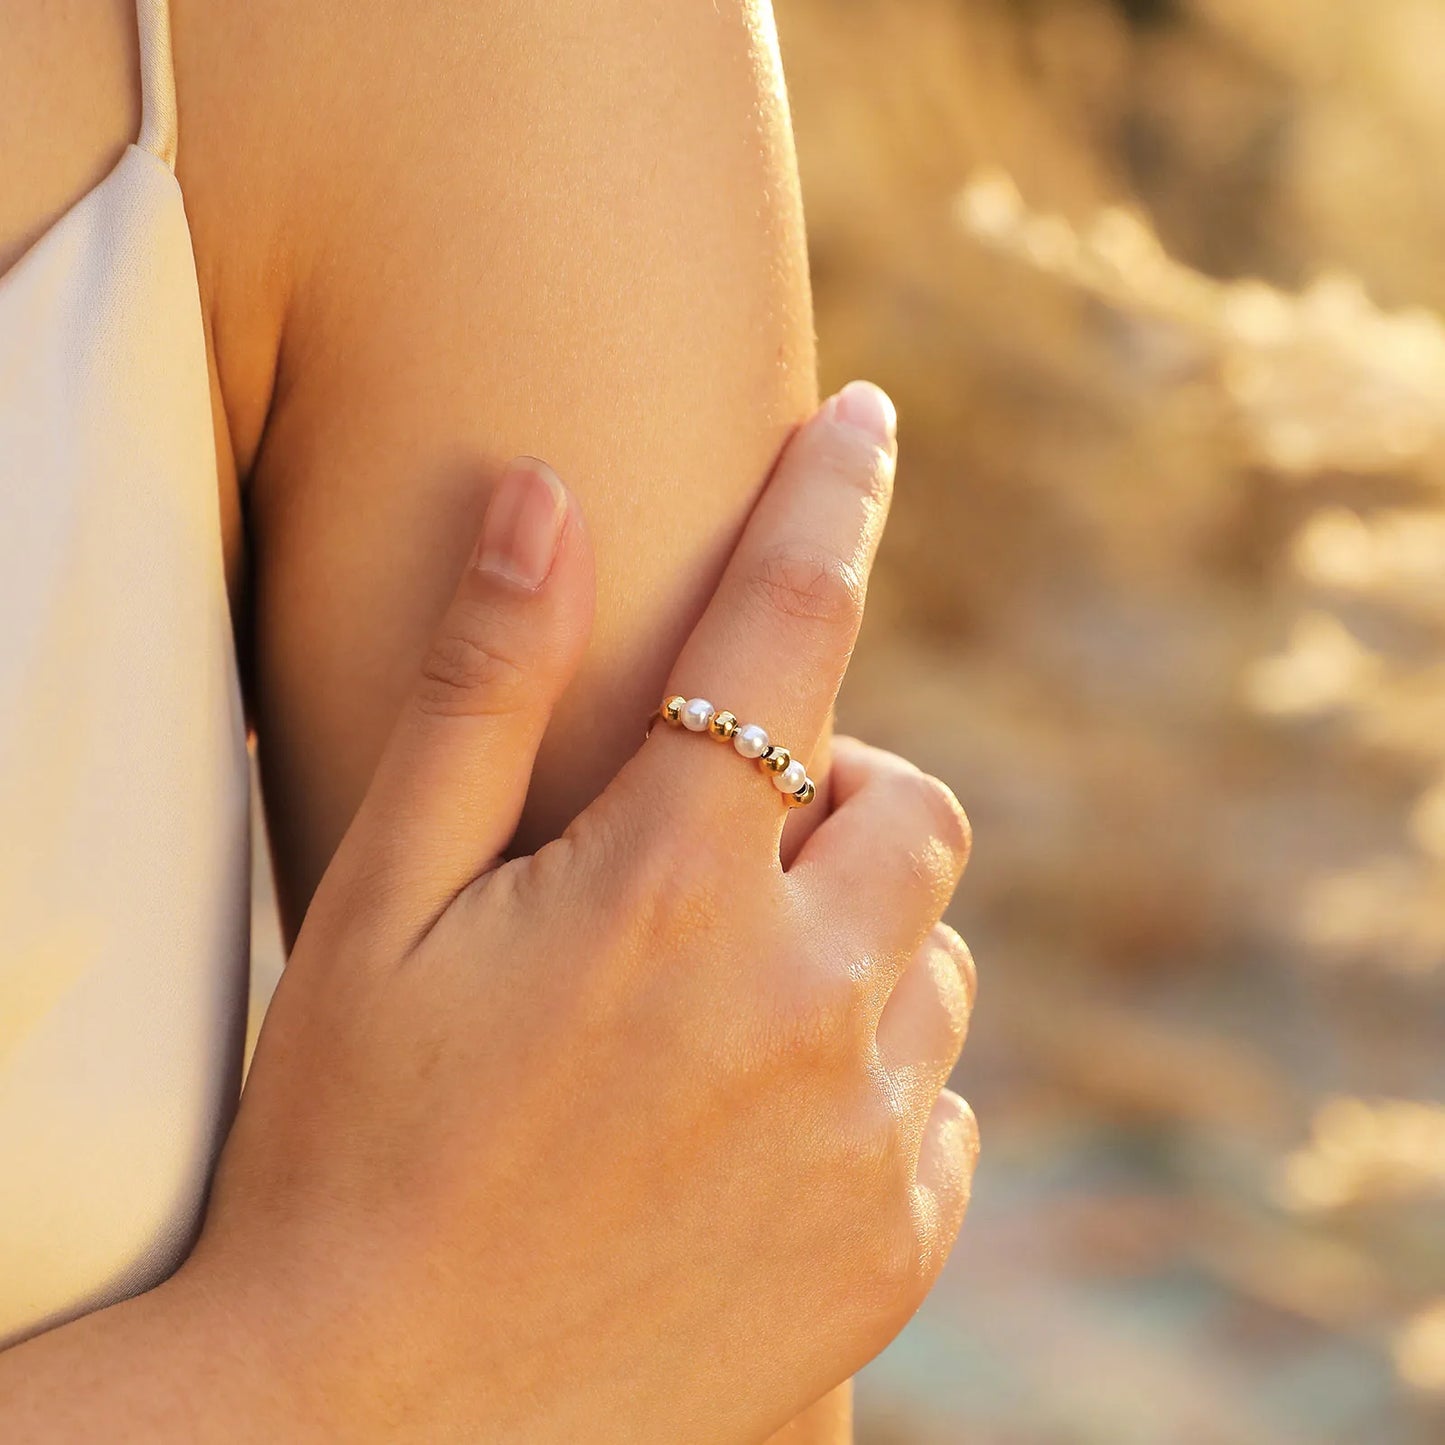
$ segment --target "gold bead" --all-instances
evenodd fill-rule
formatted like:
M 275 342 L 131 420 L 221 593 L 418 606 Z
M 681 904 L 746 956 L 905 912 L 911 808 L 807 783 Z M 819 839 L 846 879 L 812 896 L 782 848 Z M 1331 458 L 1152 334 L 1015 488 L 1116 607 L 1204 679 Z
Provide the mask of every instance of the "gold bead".
M 661 708 L 661 715 L 669 724 L 679 725 L 681 711 L 686 703 L 686 699 L 680 696 L 674 696 L 666 699 Z
M 788 797 L 789 805 L 793 807 L 806 807 L 816 799 L 816 787 L 813 781 L 808 778 L 799 790 Z
M 791 761 L 791 756 L 786 748 L 773 746 L 762 757 L 760 761 L 763 768 L 770 773 L 780 774 L 786 770 Z
M 708 727 L 709 734 L 716 739 L 723 741 L 729 741 L 738 729 L 739 723 L 735 715 L 730 712 L 724 711 L 715 714 Z

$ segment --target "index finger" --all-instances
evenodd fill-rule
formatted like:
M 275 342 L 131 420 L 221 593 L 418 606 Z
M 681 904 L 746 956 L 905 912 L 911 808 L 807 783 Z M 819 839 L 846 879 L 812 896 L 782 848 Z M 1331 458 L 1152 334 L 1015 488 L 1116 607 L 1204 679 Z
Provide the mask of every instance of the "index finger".
M 887 396 L 870 382 L 852 382 L 820 408 L 789 442 L 751 515 L 713 599 L 685 645 L 669 677 L 668 693 L 732 715 L 741 729 L 762 729 L 767 744 L 782 747 L 804 768 L 825 732 L 861 621 L 867 584 L 891 500 L 896 458 L 896 411 Z M 642 759 L 661 787 L 681 773 L 689 793 L 705 790 L 711 802 L 745 794 L 753 781 L 740 772 L 740 757 L 757 757 L 759 736 L 750 732 L 706 750 L 716 757 L 698 758 L 699 743 L 658 727 Z M 743 806 L 778 827 L 786 809 L 757 811 L 750 799 Z M 703 718 L 700 705 L 688 726 Z

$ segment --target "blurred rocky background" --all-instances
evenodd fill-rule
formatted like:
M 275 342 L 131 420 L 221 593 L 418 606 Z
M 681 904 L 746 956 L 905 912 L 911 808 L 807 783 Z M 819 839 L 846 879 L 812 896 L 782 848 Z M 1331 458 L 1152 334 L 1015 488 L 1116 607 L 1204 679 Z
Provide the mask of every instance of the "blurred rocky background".
M 981 1004 L 958 1082 L 980 1113 L 986 1150 L 965 1238 L 926 1309 L 859 1384 L 860 1445 L 1437 1445 L 1445 1434 L 1445 378 L 1445 0 L 775 0 L 808 206 L 825 387 L 864 373 L 889 387 L 902 413 L 901 483 L 872 608 L 841 710 L 841 725 L 911 755 L 952 782 L 975 820 L 977 854 L 954 914 L 981 962 Z M 263 917 L 258 995 L 275 972 Z

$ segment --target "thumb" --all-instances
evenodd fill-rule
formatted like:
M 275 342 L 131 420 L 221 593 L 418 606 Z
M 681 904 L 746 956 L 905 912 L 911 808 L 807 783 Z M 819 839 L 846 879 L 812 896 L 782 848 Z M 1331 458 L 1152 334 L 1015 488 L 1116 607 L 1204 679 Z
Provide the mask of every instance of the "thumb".
M 575 500 L 546 464 L 526 457 L 512 463 L 494 490 L 473 555 L 422 663 L 419 675 L 336 861 L 365 889 L 384 878 L 387 914 L 413 942 L 463 888 L 493 863 L 515 831 L 528 789 L 535 757 L 552 711 L 579 663 L 591 631 L 594 597 L 593 558 Z

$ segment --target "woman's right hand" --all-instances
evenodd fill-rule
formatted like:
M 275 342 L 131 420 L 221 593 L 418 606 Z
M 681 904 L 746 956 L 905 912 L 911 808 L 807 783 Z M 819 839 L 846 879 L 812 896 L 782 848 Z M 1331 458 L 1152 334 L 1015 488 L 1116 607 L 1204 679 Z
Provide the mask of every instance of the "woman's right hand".
M 784 870 L 778 850 L 787 808 L 769 781 L 725 744 L 661 726 L 559 841 L 503 863 L 547 720 L 585 645 L 591 607 L 591 558 L 573 501 L 541 464 L 521 463 L 498 488 L 478 548 L 366 798 L 317 894 L 268 1017 L 195 1254 L 164 1292 L 224 1312 L 233 1359 L 257 1373 L 287 1440 L 736 1442 L 762 1438 L 881 1350 L 914 1311 L 947 1255 L 964 1211 L 977 1147 L 972 1114 L 944 1085 L 960 1050 L 973 992 L 972 965 L 959 938 L 938 922 L 965 863 L 969 829 L 949 789 L 905 763 L 854 742 L 837 743 L 828 813 Z M 891 407 L 874 389 L 855 383 L 799 431 L 760 500 L 713 601 L 674 667 L 667 692 L 707 696 L 808 757 L 825 737 L 885 515 L 895 459 Z

